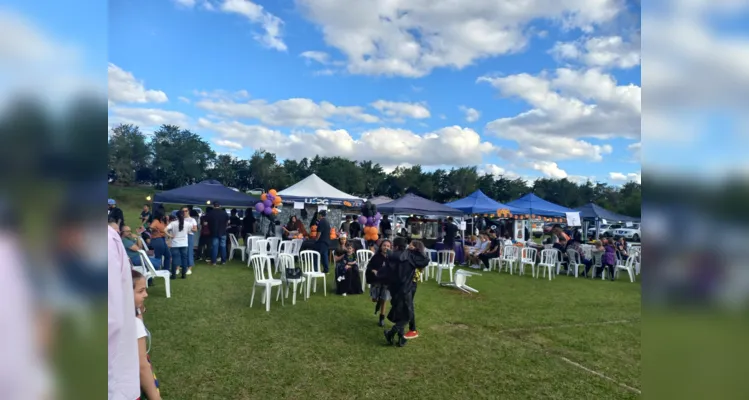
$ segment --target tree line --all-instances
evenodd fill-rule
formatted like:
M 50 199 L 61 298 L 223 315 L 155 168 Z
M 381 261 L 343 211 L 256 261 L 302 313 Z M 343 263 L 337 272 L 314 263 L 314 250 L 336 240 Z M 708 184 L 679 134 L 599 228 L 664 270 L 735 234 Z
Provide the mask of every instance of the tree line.
M 160 189 L 166 190 L 209 179 L 215 179 L 227 186 L 246 191 L 258 188 L 283 190 L 314 173 L 333 186 L 347 193 L 367 198 L 383 195 L 394 198 L 411 193 L 442 203 L 460 199 L 480 188 L 487 196 L 503 203 L 511 201 L 531 192 L 551 202 L 572 208 L 591 202 L 615 212 L 638 217 L 641 213 L 641 185 L 633 182 L 618 187 L 598 182 L 577 183 L 566 179 L 540 178 L 530 185 L 523 179 L 479 174 L 476 166 L 426 171 L 420 166 L 399 167 L 387 174 L 379 163 L 368 161 L 354 161 L 338 157 L 316 157 L 309 159 L 279 161 L 275 154 L 259 149 L 247 160 L 223 154 L 218 156 L 210 145 L 197 134 L 173 125 L 163 125 L 149 138 L 135 125 L 122 124 L 112 129 L 108 143 L 108 162 L 110 182 L 123 186 L 151 184 Z

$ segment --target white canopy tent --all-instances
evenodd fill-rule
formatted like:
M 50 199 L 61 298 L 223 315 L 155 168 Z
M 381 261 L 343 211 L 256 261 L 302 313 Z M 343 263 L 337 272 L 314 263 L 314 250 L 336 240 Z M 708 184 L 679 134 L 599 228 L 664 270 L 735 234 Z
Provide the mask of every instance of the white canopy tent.
M 329 184 L 315 174 L 311 175 L 299 182 L 279 192 L 278 195 L 281 196 L 284 202 L 301 202 L 306 204 L 329 205 L 343 205 L 351 207 L 356 207 L 361 206 L 363 199 L 343 192 Z

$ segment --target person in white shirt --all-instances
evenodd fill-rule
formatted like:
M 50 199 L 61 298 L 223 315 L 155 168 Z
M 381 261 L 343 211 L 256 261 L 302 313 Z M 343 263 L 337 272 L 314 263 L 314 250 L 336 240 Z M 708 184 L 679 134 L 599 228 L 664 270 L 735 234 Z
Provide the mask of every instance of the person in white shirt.
M 153 400 L 161 400 L 159 385 L 153 370 L 149 354 L 150 350 L 151 336 L 145 326 L 142 315 L 145 310 L 144 301 L 148 297 L 147 290 L 146 279 L 140 272 L 133 270 L 132 272 L 134 304 L 135 308 L 136 336 L 138 344 L 140 375 L 140 385 L 142 393 L 144 399 Z
M 176 271 L 179 265 L 182 279 L 185 279 L 188 268 L 188 235 L 197 225 L 192 223 L 193 219 L 187 220 L 184 211 L 177 214 L 177 220 L 173 221 L 168 224 L 166 229 L 172 238 L 171 243 L 172 264 L 171 265 L 171 279 L 176 279 Z
M 481 254 L 487 249 L 490 242 L 486 234 L 480 234 L 479 239 L 474 247 L 469 248 L 468 257 L 468 262 L 471 268 L 478 269 L 480 268 L 480 261 L 478 257 Z
M 191 224 L 192 228 L 188 233 L 188 245 L 187 254 L 188 262 L 187 260 L 188 268 L 187 275 L 191 275 L 194 264 L 195 243 L 195 234 L 198 230 L 199 222 L 198 224 L 199 217 L 199 213 L 195 210 L 191 210 L 187 207 L 183 207 L 181 211 L 185 214 L 185 220 Z
M 133 315 L 133 299 L 131 267 L 119 234 L 112 227 L 108 227 L 108 400 L 134 400 L 139 398 L 140 392 L 138 351 L 136 337 L 136 327 Z

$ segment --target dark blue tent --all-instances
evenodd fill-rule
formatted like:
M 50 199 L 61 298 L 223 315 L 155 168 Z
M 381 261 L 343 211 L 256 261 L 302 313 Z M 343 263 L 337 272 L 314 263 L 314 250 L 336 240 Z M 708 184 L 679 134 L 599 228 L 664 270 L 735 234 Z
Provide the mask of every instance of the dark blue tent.
M 223 206 L 250 207 L 255 205 L 260 199 L 240 192 L 235 191 L 224 186 L 216 180 L 207 180 L 199 183 L 171 190 L 158 193 L 154 196 L 154 203 L 161 203 L 195 205 L 205 205 L 209 202 L 218 202 Z
M 508 203 L 507 205 L 520 210 L 517 214 L 523 214 L 536 215 L 550 217 L 566 217 L 566 212 L 574 212 L 574 210 L 552 203 L 541 198 L 532 193 L 530 193 L 518 199 Z
M 579 211 L 581 219 L 603 219 L 614 222 L 621 221 L 639 221 L 639 218 L 631 217 L 615 213 L 605 209 L 593 203 L 589 203 L 587 204 L 576 208 L 575 211 Z
M 377 206 L 377 210 L 382 214 L 411 214 L 426 215 L 449 216 L 463 216 L 463 211 L 411 194 L 407 194 L 402 197 L 393 201 L 386 203 Z
M 478 190 L 466 197 L 446 204 L 445 205 L 459 210 L 466 214 L 495 214 L 500 209 L 508 209 L 512 214 L 519 213 L 521 210 L 515 208 L 498 202 L 485 195 L 481 190 Z

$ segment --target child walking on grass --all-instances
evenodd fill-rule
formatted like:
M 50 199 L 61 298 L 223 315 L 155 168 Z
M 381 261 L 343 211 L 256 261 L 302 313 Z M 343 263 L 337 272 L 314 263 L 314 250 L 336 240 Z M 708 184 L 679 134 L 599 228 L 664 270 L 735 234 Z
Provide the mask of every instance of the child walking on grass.
M 137 340 L 138 345 L 140 372 L 141 400 L 161 400 L 158 381 L 153 371 L 149 355 L 151 338 L 150 332 L 146 328 L 144 324 L 142 314 L 145 310 L 144 301 L 148 297 L 146 285 L 146 280 L 140 272 L 132 270 L 132 276 L 134 296 Z

